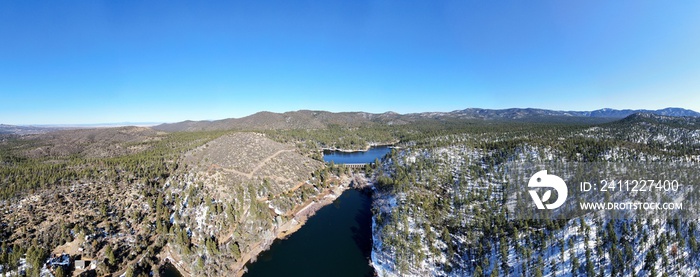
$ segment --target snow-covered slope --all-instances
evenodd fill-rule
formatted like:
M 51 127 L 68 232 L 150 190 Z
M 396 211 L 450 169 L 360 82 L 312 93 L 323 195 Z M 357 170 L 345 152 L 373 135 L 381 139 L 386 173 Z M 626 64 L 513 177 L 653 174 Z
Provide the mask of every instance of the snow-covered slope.
M 675 122 L 671 124 L 635 120 L 630 122 L 578 129 L 544 129 L 540 134 L 507 130 L 488 133 L 469 133 L 430 137 L 421 142 L 408 145 L 398 152 L 386 158 L 381 169 L 376 172 L 376 189 L 374 205 L 372 264 L 380 276 L 663 276 L 695 276 L 700 273 L 700 255 L 698 217 L 686 216 L 678 219 L 667 216 L 616 218 L 598 212 L 561 220 L 524 220 L 509 215 L 503 201 L 506 183 L 501 171 L 503 164 L 524 161 L 565 161 L 588 162 L 657 161 L 697 168 L 700 164 L 696 142 L 697 126 Z M 697 201 L 697 195 L 685 195 L 687 201 Z M 634 134 L 646 136 L 645 140 L 633 140 Z

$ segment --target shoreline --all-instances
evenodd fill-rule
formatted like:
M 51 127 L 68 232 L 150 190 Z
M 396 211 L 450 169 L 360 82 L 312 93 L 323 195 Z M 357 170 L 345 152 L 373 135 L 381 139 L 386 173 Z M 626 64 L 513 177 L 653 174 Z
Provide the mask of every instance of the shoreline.
M 251 247 L 249 251 L 242 253 L 240 260 L 233 263 L 230 268 L 231 276 L 242 277 L 247 273 L 246 265 L 257 258 L 262 252 L 269 250 L 271 245 L 277 240 L 284 239 L 301 229 L 309 219 L 320 209 L 332 203 L 348 189 L 358 189 L 362 190 L 366 189 L 371 185 L 366 177 L 358 177 L 366 180 L 359 186 L 357 186 L 358 176 L 351 175 L 343 178 L 338 186 L 329 188 L 320 193 L 312 200 L 308 203 L 298 206 L 291 219 L 287 221 L 275 228 L 269 230 L 273 235 L 263 238 Z M 167 258 L 171 264 L 184 276 L 191 276 L 191 273 L 187 271 L 178 256 L 172 252 L 167 244 L 158 255 L 163 264 Z
M 346 153 L 361 152 L 366 152 L 369 150 L 373 147 L 378 147 L 389 146 L 389 148 L 394 148 L 394 145 L 400 142 L 398 140 L 394 142 L 370 143 L 362 149 L 349 149 L 333 147 L 327 147 L 321 148 L 321 152 L 326 151 L 334 151 Z
M 284 239 L 299 230 L 317 211 L 326 206 L 333 203 L 346 189 L 351 189 L 350 184 L 355 179 L 349 178 L 344 180 L 338 187 L 328 189 L 325 193 L 319 194 L 316 200 L 304 206 L 297 211 L 292 219 L 272 230 L 275 234 L 273 239 L 268 238 L 264 239 L 255 246 L 247 253 L 241 255 L 241 260 L 236 262 L 232 267 L 235 273 L 234 276 L 238 277 L 242 277 L 247 271 L 246 265 L 252 260 L 257 258 L 260 253 L 269 250 L 270 246 L 277 240 Z
M 370 266 L 375 270 L 375 276 L 388 277 L 400 276 L 395 273 L 396 269 L 392 259 L 388 257 L 383 248 L 383 241 L 380 232 L 382 226 L 379 226 L 377 220 L 377 214 L 372 213 L 372 224 L 371 228 L 372 236 L 372 247 L 370 257 Z M 387 193 L 381 193 L 377 188 L 372 187 L 373 194 L 372 197 L 372 209 L 378 208 L 380 214 L 387 210 L 391 210 L 394 205 L 396 205 L 396 198 Z
M 240 277 L 247 273 L 246 265 L 252 260 L 257 258 L 260 253 L 267 251 L 276 240 L 283 239 L 291 235 L 303 227 L 308 220 L 320 209 L 332 203 L 344 192 L 349 189 L 353 189 L 350 184 L 356 179 L 349 177 L 342 180 L 341 185 L 326 190 L 317 196 L 314 200 L 300 208 L 289 221 L 270 231 L 274 233 L 274 238 L 269 237 L 263 239 L 253 246 L 251 250 L 245 253 L 241 253 L 241 259 L 232 265 L 233 276 Z M 182 276 L 191 276 L 190 272 L 186 270 L 182 263 L 182 259 L 172 252 L 168 244 L 156 255 L 161 262 L 159 268 L 166 262 L 170 262 Z
M 183 262 L 178 253 L 173 253 L 169 243 L 166 244 L 158 255 L 155 255 L 161 260 L 161 264 L 159 266 L 159 271 L 166 263 L 170 263 L 182 276 L 191 276 L 192 274 L 183 266 Z M 165 254 L 165 256 L 162 255 Z

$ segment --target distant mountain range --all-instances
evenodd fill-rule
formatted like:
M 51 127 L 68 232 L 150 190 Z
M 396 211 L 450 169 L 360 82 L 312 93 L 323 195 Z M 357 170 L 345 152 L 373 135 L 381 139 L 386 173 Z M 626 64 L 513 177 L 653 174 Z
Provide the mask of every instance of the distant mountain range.
M 160 122 L 123 122 L 119 123 L 108 123 L 86 124 L 49 124 L 27 125 L 14 125 L 0 124 L 0 135 L 14 134 L 18 135 L 41 134 L 59 130 L 87 129 L 100 128 L 112 128 L 129 126 L 146 127 L 154 126 L 162 123 Z
M 343 112 L 337 113 L 322 111 L 302 110 L 282 113 L 260 112 L 241 118 L 233 118 L 210 121 L 187 121 L 162 124 L 151 127 L 153 129 L 167 132 L 217 130 L 262 130 L 285 129 L 320 129 L 335 125 L 343 127 L 356 127 L 369 124 L 400 125 L 418 121 L 435 120 L 455 120 L 520 121 L 571 122 L 578 122 L 599 123 L 617 120 L 635 114 L 640 113 L 671 117 L 700 117 L 700 113 L 691 110 L 679 108 L 668 108 L 656 110 L 632 109 L 619 110 L 606 108 L 592 111 L 562 111 L 528 108 L 492 109 L 470 108 L 448 112 L 431 112 L 400 114 L 393 112 L 388 112 L 377 114 L 362 112 Z M 130 125 L 126 123 L 77 125 L 49 125 L 17 126 L 0 124 L 0 134 L 16 134 L 20 135 L 37 134 L 63 129 L 79 129 L 101 127 L 112 127 Z M 155 125 L 152 123 L 133 123 L 140 126 Z
M 58 128 L 99 128 L 122 127 L 128 126 L 143 127 L 148 127 L 163 124 L 163 122 L 116 122 L 112 123 L 102 123 L 80 124 L 48 124 L 30 125 L 35 127 Z
M 243 118 L 233 118 L 211 121 L 186 121 L 175 123 L 163 124 L 152 127 L 157 130 L 171 132 L 182 131 L 223 130 L 232 129 L 253 130 L 288 129 L 314 129 L 325 128 L 331 125 L 337 125 L 345 127 L 355 127 L 365 124 L 385 124 L 389 125 L 402 124 L 423 120 L 439 120 L 462 119 L 504 121 L 541 121 L 570 122 L 574 121 L 595 123 L 612 121 L 623 118 L 636 113 L 645 113 L 666 116 L 679 117 L 683 116 L 700 117 L 700 113 L 691 110 L 679 108 L 668 108 L 657 110 L 631 110 L 601 109 L 593 111 L 558 111 L 532 108 L 490 109 L 469 108 L 450 112 L 432 112 L 401 114 L 390 112 L 375 114 L 363 112 L 347 112 L 335 113 L 324 111 L 303 110 L 283 113 L 261 112 Z
M 38 127 L 34 126 L 18 126 L 12 125 L 0 124 L 0 135 L 14 134 L 18 135 L 37 134 L 45 133 L 59 129 L 57 128 Z
M 647 110 L 643 109 L 633 110 L 629 109 L 619 110 L 606 108 L 592 111 L 559 111 L 540 109 L 522 109 L 515 108 L 511 109 L 496 110 L 482 109 L 468 109 L 452 112 L 452 113 L 486 119 L 500 118 L 515 119 L 531 116 L 565 116 L 584 117 L 607 118 L 623 118 L 636 113 L 647 113 L 666 116 L 690 116 L 699 117 L 700 113 L 691 110 L 679 108 L 668 108 L 656 110 Z
M 599 117 L 606 117 L 621 118 L 626 117 L 632 114 L 641 113 L 646 113 L 659 115 L 666 116 L 671 116 L 676 117 L 685 116 L 700 117 L 700 113 L 691 110 L 680 108 L 668 108 L 656 110 L 644 110 L 646 109 L 632 110 L 628 109 L 620 110 L 606 108 L 589 112 L 579 112 L 582 116 Z

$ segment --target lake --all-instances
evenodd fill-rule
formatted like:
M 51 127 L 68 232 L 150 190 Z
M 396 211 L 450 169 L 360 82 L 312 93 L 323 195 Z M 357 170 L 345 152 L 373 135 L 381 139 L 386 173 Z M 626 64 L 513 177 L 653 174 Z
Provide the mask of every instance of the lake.
M 367 193 L 353 189 L 348 189 L 331 204 L 320 209 L 315 215 L 310 218 L 302 228 L 283 240 L 276 240 L 271 246 L 270 250 L 264 252 L 259 255 L 256 262 L 247 264 L 248 272 L 243 277 L 272 276 L 346 276 L 350 277 L 367 276 L 373 276 L 374 272 L 369 263 L 371 251 L 371 196 Z
M 369 163 L 373 163 L 376 159 L 380 159 L 385 155 L 391 152 L 391 148 L 388 146 L 381 146 L 377 147 L 372 147 L 367 151 L 347 152 L 324 150 L 324 155 L 323 160 L 326 162 L 330 162 L 332 161 L 336 164 L 346 164 Z
M 184 276 L 175 268 L 175 266 L 170 263 L 165 263 L 160 269 L 160 276 L 165 277 L 180 277 Z
M 246 265 L 248 272 L 243 277 L 272 276 L 342 276 L 354 277 L 361 276 L 374 276 L 374 269 L 369 265 L 372 245 L 371 224 L 371 196 L 363 191 L 351 189 L 346 191 L 331 204 L 322 208 L 313 216 L 299 230 L 283 240 L 275 240 L 269 250 L 262 253 L 257 257 L 257 261 Z M 324 161 L 328 162 L 332 161 L 337 164 L 356 163 L 370 163 L 382 158 L 392 150 L 389 146 L 371 147 L 368 151 L 351 152 L 331 151 L 324 151 Z

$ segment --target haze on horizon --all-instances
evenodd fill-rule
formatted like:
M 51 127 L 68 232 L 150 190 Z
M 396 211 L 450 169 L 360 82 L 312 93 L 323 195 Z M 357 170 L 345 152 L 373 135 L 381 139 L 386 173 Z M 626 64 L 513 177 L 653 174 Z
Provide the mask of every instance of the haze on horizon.
M 398 112 L 450 111 L 467 108 L 536 108 L 564 110 L 687 108 L 700 112 L 700 6 L 698 2 L 597 1 L 471 2 L 446 1 L 422 3 L 354 1 L 324 1 L 320 3 L 292 3 L 284 1 L 227 2 L 100 1 L 78 2 L 9 1 L 0 3 L 0 124 L 80 124 L 122 122 L 173 122 L 187 120 L 207 120 L 246 116 L 261 111 L 283 112 L 303 109 L 335 111 Z

